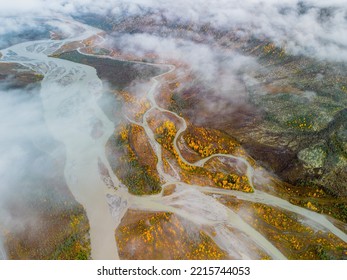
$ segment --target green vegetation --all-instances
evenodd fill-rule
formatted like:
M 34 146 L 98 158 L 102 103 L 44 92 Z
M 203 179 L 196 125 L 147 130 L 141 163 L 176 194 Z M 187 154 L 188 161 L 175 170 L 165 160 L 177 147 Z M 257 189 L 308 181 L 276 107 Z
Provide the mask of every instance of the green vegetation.
M 89 230 L 89 226 L 85 228 L 87 224 L 86 217 L 80 214 L 81 215 L 76 215 L 70 216 L 71 220 L 69 224 L 69 227 L 64 230 L 70 232 L 70 235 L 65 239 L 63 243 L 59 245 L 53 254 L 52 253 L 51 259 L 68 259 L 75 260 L 73 259 L 81 260 L 85 260 L 90 259 L 91 250 L 90 245 L 86 237 L 85 233 L 86 229 Z
M 123 184 L 127 186 L 130 193 L 137 195 L 142 195 L 155 194 L 161 191 L 160 179 L 153 171 L 150 166 L 145 164 L 141 164 L 138 157 L 131 146 L 129 139 L 129 135 L 131 126 L 129 125 L 121 128 L 119 133 L 115 136 L 116 149 L 119 154 L 121 154 L 115 168 L 116 172 Z
M 35 74 L 35 80 L 36 82 L 41 81 L 44 77 L 44 75 L 40 74 Z
M 292 128 L 302 130 L 312 130 L 313 128 L 314 123 L 313 120 L 313 115 L 311 114 L 306 115 L 296 116 L 287 121 L 287 125 Z
M 158 178 L 150 175 L 150 167 L 139 164 L 138 160 L 132 159 L 128 165 L 128 171 L 124 177 L 122 177 L 122 181 L 128 188 L 130 193 L 137 195 L 154 194 L 159 193 L 161 190 L 160 182 Z

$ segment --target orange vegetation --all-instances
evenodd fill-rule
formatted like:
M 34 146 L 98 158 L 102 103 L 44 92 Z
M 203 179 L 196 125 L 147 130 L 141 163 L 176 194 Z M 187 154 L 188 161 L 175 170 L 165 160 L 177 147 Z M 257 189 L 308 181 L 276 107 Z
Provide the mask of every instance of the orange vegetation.
M 239 145 L 236 141 L 226 134 L 220 131 L 211 129 L 207 129 L 202 127 L 189 126 L 186 133 L 184 135 L 184 140 L 188 143 L 189 147 L 199 154 L 202 158 L 207 157 L 213 154 L 232 154 Z
M 123 99 L 127 106 L 126 105 L 127 113 L 129 118 L 134 118 L 135 122 L 136 121 L 140 120 L 145 112 L 150 108 L 150 104 L 145 97 L 137 97 L 126 91 L 122 90 L 117 92 Z
M 173 142 L 177 132 L 176 126 L 172 121 L 166 120 L 161 125 L 156 128 L 156 138 L 163 148 L 170 152 L 174 157 L 180 169 L 181 179 L 187 183 L 191 183 L 195 179 L 196 175 L 199 175 L 199 180 L 202 185 L 207 185 L 212 182 L 216 186 L 225 189 L 229 189 L 238 190 L 246 192 L 251 192 L 253 191 L 248 181 L 247 176 L 220 172 L 213 172 L 201 167 L 197 167 L 193 165 L 184 163 L 174 147 Z M 213 145 L 211 142 L 207 149 L 206 146 L 203 150 L 206 154 L 218 153 L 226 153 L 231 151 L 237 146 L 236 142 L 229 139 L 218 138 L 215 134 L 202 128 L 196 129 L 192 131 L 197 131 L 204 135 L 204 140 L 198 140 L 196 135 L 188 137 L 190 143 L 199 143 L 197 149 L 206 142 L 216 140 L 217 144 Z M 201 177 L 205 178 L 205 184 L 201 181 Z
M 116 232 L 116 236 L 120 257 L 123 259 L 223 259 L 227 258 L 226 254 L 221 250 L 205 232 L 199 230 L 193 226 L 187 231 L 178 217 L 171 213 L 164 212 L 152 213 L 146 213 L 130 210 L 126 214 Z

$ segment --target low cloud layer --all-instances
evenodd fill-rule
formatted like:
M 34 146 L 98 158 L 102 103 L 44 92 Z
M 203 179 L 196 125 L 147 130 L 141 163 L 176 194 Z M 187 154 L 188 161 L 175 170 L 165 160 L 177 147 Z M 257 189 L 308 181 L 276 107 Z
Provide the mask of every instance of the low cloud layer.
M 289 51 L 296 54 L 305 54 L 324 59 L 344 61 L 347 53 L 347 37 L 343 35 L 347 27 L 347 6 L 345 1 L 339 0 L 325 1 L 321 0 L 315 1 L 310 0 L 306 1 L 290 0 L 278 1 L 274 0 L 264 1 L 255 0 L 239 1 L 234 0 L 230 1 L 226 0 L 213 1 L 199 0 L 187 2 L 182 0 L 174 1 L 165 1 L 139 0 L 127 1 L 121 0 L 117 1 L 107 0 L 94 1 L 88 0 L 74 0 L 70 1 L 62 0 L 49 1 L 45 0 L 34 0 L 24 1 L 14 0 L 2 4 L 0 16 L 5 17 L 0 28 L 0 35 L 9 30 L 16 30 L 22 25 L 31 25 L 27 19 L 22 22 L 17 18 L 40 16 L 52 17 L 61 16 L 79 16 L 90 13 L 95 14 L 112 16 L 116 21 L 129 16 L 153 14 L 157 21 L 161 21 L 163 17 L 170 21 L 199 24 L 209 24 L 218 29 L 227 30 L 237 27 L 246 29 L 258 36 L 267 36 L 279 45 L 284 47 Z
M 233 84 L 232 78 L 235 78 L 236 74 L 241 73 L 257 65 L 255 59 L 244 56 L 238 53 L 232 52 L 225 53 L 221 49 L 215 48 L 205 44 L 199 44 L 186 40 L 177 40 L 173 38 L 162 38 L 157 36 L 146 34 L 139 34 L 131 35 L 127 34 L 113 40 L 112 44 L 118 48 L 122 49 L 122 52 L 133 54 L 140 57 L 148 53 L 153 53 L 157 55 L 165 61 L 171 60 L 182 61 L 189 66 L 192 71 L 203 81 L 210 86 L 221 91 L 230 90 Z
M 16 202 L 16 196 L 18 199 L 18 193 L 27 194 L 27 187 L 29 184 L 31 174 L 28 174 L 29 166 L 35 163 L 36 159 L 33 152 L 32 143 L 42 139 L 45 131 L 44 122 L 40 115 L 41 108 L 39 98 L 33 94 L 36 90 L 30 90 L 9 89 L 7 83 L 0 83 L 0 99 L 1 97 L 0 112 L 1 123 L 0 130 L 0 151 L 1 155 L 0 162 L 0 176 L 1 180 L 0 191 L 0 229 L 0 259 L 6 257 L 4 248 L 1 242 L 2 240 L 1 235 L 4 234 L 3 229 L 19 231 L 29 223 L 33 223 L 36 219 L 35 215 L 29 215 L 30 219 L 22 217 L 15 217 L 9 209 L 16 205 L 21 209 L 21 202 L 19 198 Z M 41 168 L 36 168 L 35 170 L 39 172 Z M 33 172 L 35 168 L 30 168 Z

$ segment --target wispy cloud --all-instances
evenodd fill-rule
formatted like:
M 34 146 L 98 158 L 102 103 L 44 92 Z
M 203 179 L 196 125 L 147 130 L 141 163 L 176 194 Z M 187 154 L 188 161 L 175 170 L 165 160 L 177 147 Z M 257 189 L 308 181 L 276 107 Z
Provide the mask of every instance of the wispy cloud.
M 135 0 L 131 1 L 118 0 L 102 0 L 98 1 L 84 0 L 74 0 L 70 1 L 60 0 L 51 1 L 43 0 L 31 0 L 27 1 L 13 0 L 2 4 L 0 16 L 4 17 L 0 29 L 0 35 L 10 30 L 15 31 L 26 25 L 30 24 L 28 17 L 42 16 L 51 17 L 62 15 L 67 16 L 76 16 L 90 13 L 103 15 L 107 14 L 112 16 L 117 20 L 125 17 L 150 13 L 157 16 L 156 20 L 161 22 L 162 16 L 170 21 L 189 22 L 196 24 L 210 24 L 216 28 L 227 30 L 237 27 L 242 27 L 257 35 L 265 35 L 280 45 L 286 47 L 288 51 L 295 53 L 302 53 L 325 59 L 340 60 L 345 60 L 347 43 L 347 37 L 343 35 L 347 27 L 347 6 L 345 1 L 339 0 L 325 1 L 321 0 L 315 1 L 309 0 L 305 1 L 291 0 L 278 1 L 274 0 L 264 1 L 257 0 L 237 1 L 218 0 L 172 1 Z

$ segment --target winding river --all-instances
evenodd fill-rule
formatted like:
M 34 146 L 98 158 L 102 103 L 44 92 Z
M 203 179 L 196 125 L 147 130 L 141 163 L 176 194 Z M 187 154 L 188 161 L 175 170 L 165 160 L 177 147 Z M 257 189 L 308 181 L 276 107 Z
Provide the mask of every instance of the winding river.
M 221 203 L 210 194 L 230 195 L 244 201 L 259 202 L 284 209 L 311 221 L 327 231 L 331 232 L 347 243 L 347 235 L 335 226 L 324 216 L 291 204 L 283 199 L 255 189 L 253 182 L 254 170 L 246 159 L 232 155 L 217 154 L 193 163 L 187 162 L 180 153 L 177 144 L 179 136 L 187 129 L 186 121 L 175 113 L 159 107 L 155 100 L 155 94 L 163 76 L 175 70 L 175 66 L 167 64 L 168 72 L 152 78 L 152 86 L 146 95 L 152 106 L 144 115 L 142 121 L 136 123 L 144 128 L 150 144 L 158 159 L 157 170 L 165 185 L 176 184 L 176 191 L 167 197 L 160 194 L 149 196 L 132 196 L 114 174 L 106 158 L 105 151 L 106 142 L 114 132 L 114 124 L 110 121 L 99 107 L 97 103 L 103 89 L 95 69 L 89 66 L 55 58 L 49 56 L 65 44 L 71 42 L 80 42 L 102 31 L 71 20 L 70 24 L 76 25 L 82 32 L 75 36 L 62 40 L 44 40 L 27 42 L 15 45 L 0 51 L 3 55 L 0 61 L 19 63 L 44 76 L 40 93 L 44 109 L 45 122 L 53 137 L 65 145 L 66 151 L 65 179 L 76 200 L 84 206 L 90 225 L 90 236 L 93 259 L 119 259 L 115 237 L 115 231 L 127 209 L 136 209 L 146 211 L 166 211 L 171 212 L 199 226 L 213 226 L 216 233 L 213 240 L 232 257 L 246 259 L 256 257 L 252 251 L 247 249 L 247 245 L 239 247 L 240 241 L 230 229 L 235 228 L 240 231 L 255 244 L 274 259 L 285 259 L 284 254 L 235 212 Z M 174 177 L 164 171 L 161 146 L 155 139 L 154 134 L 147 122 L 148 115 L 154 109 L 173 114 L 181 124 L 174 140 L 174 146 L 183 162 L 190 165 L 202 166 L 213 157 L 237 159 L 247 166 L 246 174 L 255 193 L 245 193 L 215 188 L 209 186 L 203 187 L 180 182 L 178 176 Z M 100 162 L 107 168 L 113 184 L 108 184 L 101 178 L 98 166 Z M 101 125 L 103 132 L 99 138 L 92 137 L 92 126 L 96 119 Z

